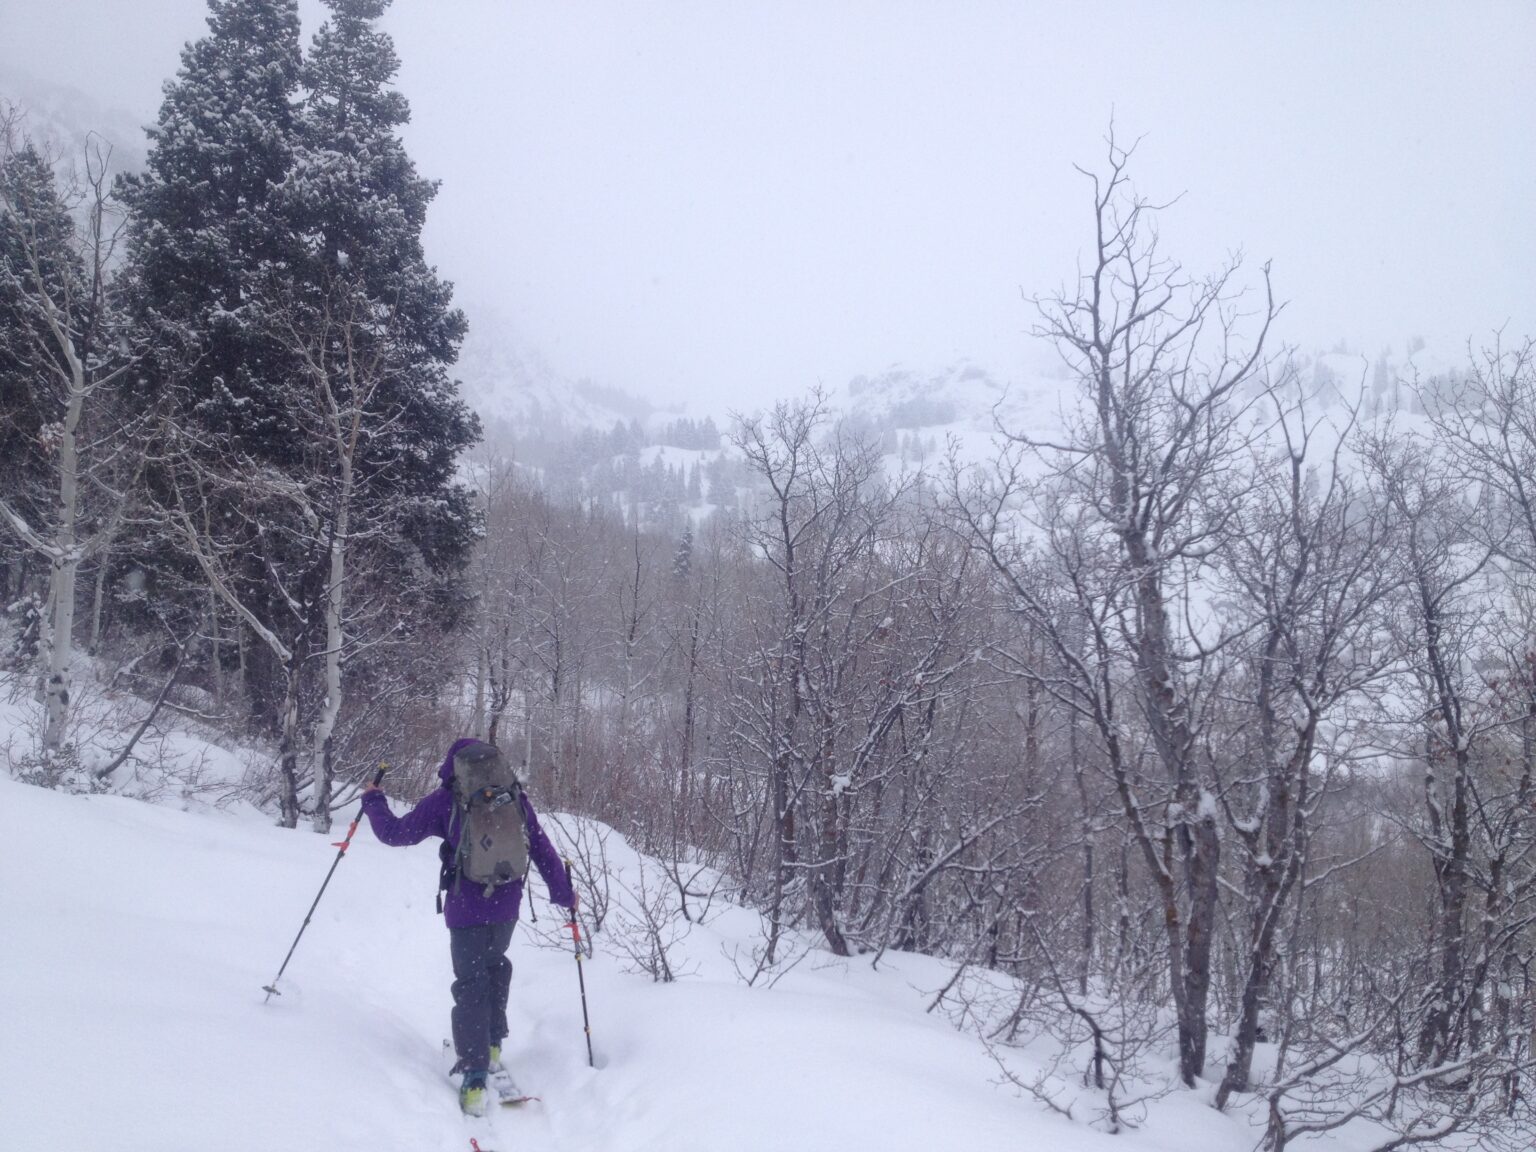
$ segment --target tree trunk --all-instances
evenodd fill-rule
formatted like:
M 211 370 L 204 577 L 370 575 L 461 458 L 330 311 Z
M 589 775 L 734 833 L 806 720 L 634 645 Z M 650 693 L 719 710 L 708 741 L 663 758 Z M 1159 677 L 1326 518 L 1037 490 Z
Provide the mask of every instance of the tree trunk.
M 694 736 L 696 705 L 696 683 L 699 659 L 699 613 L 690 609 L 690 635 L 684 693 L 684 710 L 680 751 L 679 808 L 685 824 L 690 820 L 693 787 L 694 757 Z
M 827 780 L 827 790 L 822 799 L 819 835 L 820 843 L 819 858 L 808 875 L 812 907 L 832 954 L 839 956 L 849 956 L 849 948 L 838 921 L 836 884 L 834 878 L 839 862 L 840 790 L 835 778 Z
M 92 605 L 90 636 L 88 652 L 93 656 L 98 655 L 103 627 L 105 589 L 109 568 L 109 553 L 103 549 L 99 554 L 95 575 Z
M 1168 955 L 1171 984 L 1182 987 L 1176 994 L 1181 1079 L 1190 1088 L 1203 1073 L 1206 1053 L 1210 963 L 1217 907 L 1220 846 L 1214 802 L 1199 784 L 1192 763 L 1194 747 L 1185 701 L 1176 693 L 1168 618 L 1156 564 L 1148 540 L 1137 531 L 1122 531 L 1127 558 L 1140 576 L 1135 585 L 1141 635 L 1137 636 L 1137 679 L 1142 692 L 1153 744 L 1174 788 L 1179 810 L 1173 834 L 1182 859 L 1189 909 L 1181 940 L 1176 921 L 1176 898 L 1169 894 Z
M 1185 967 L 1186 992 L 1180 1026 L 1181 1074 L 1187 1086 L 1193 1087 L 1195 1079 L 1204 1073 L 1208 1036 L 1208 1004 L 1210 985 L 1210 963 L 1217 911 L 1219 840 L 1215 812 L 1197 819 L 1191 838 L 1195 842 L 1186 865 L 1191 902 L 1186 934 Z
M 295 653 L 282 665 L 285 675 L 285 691 L 279 752 L 280 790 L 279 802 L 280 826 L 287 828 L 297 828 L 300 815 L 298 788 L 299 733 L 298 728 L 299 696 L 299 656 Z
M 71 347 L 64 348 L 71 372 L 71 385 L 65 419 L 61 424 L 58 448 L 59 470 L 59 518 L 53 541 L 52 565 L 50 575 L 51 619 L 47 634 L 44 693 L 45 712 L 44 753 L 50 756 L 58 752 L 63 745 L 70 712 L 71 696 L 70 667 L 72 662 L 76 578 L 80 559 L 76 530 L 78 511 L 79 456 L 76 435 L 83 408 L 85 392 L 84 368 Z
M 1086 997 L 1095 947 L 1095 908 L 1094 904 L 1095 860 L 1094 834 L 1086 782 L 1086 768 L 1079 760 L 1078 717 L 1074 709 L 1069 715 L 1068 746 L 1070 770 L 1073 774 L 1079 797 L 1079 816 L 1083 850 L 1082 914 L 1081 952 L 1078 983 L 1079 995 Z
M 223 713 L 225 705 L 225 680 L 222 668 L 221 655 L 222 640 L 219 621 L 218 599 L 216 593 L 210 588 L 208 596 L 208 653 L 210 686 L 216 711 Z
M 344 453 L 341 462 L 341 481 L 335 525 L 330 543 L 329 572 L 325 612 L 326 627 L 325 696 L 315 733 L 314 803 L 313 826 L 316 832 L 327 833 L 331 830 L 331 802 L 334 774 L 334 734 L 343 699 L 342 658 L 345 641 L 344 615 L 347 541 L 350 524 L 350 503 L 352 472 L 349 459 Z
M 1239 1011 L 1233 1054 L 1214 1102 L 1218 1109 L 1224 1109 L 1232 1093 L 1249 1089 L 1252 1061 L 1260 1030 L 1260 1015 L 1268 996 L 1277 960 L 1277 937 L 1285 906 L 1305 865 L 1307 836 L 1306 814 L 1310 799 L 1307 768 L 1312 759 L 1316 721 L 1314 714 L 1289 757 L 1270 768 L 1263 861 L 1251 863 L 1249 884 L 1250 918 L 1249 968 L 1239 999 Z M 1267 747 L 1272 747 L 1273 715 L 1266 710 L 1262 729 Z M 1297 781 L 1293 796 L 1291 781 Z

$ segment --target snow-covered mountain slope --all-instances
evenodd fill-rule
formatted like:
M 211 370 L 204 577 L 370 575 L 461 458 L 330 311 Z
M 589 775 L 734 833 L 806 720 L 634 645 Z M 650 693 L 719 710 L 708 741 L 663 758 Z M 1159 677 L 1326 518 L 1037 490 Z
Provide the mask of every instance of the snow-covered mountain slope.
M 878 374 L 856 376 L 830 398 L 839 411 L 859 425 L 881 436 L 894 470 L 937 465 L 953 445 L 962 461 L 975 462 L 992 459 L 1000 429 L 1042 436 L 1060 427 L 1062 404 L 1069 394 L 1065 381 L 1038 374 L 1005 378 L 974 362 L 963 360 L 940 369 L 924 370 L 894 364 Z
M 903 366 L 891 366 L 879 374 L 854 376 L 835 399 L 850 412 L 892 429 L 911 430 L 956 426 L 990 428 L 994 414 L 1005 420 L 1031 415 L 1032 409 L 1054 397 L 1059 387 L 1055 381 L 1040 381 L 1024 386 L 1006 384 L 986 368 L 966 360 L 928 373 Z
M 271 979 L 335 853 L 327 838 L 273 828 L 252 814 L 190 814 L 117 796 L 72 796 L 0 779 L 0 924 L 6 925 L 0 975 L 0 1127 L 6 1148 L 121 1152 L 410 1150 L 529 1149 L 552 1152 L 934 1149 L 969 1147 L 1238 1152 L 1254 1142 L 1246 1121 L 1217 1115 L 1193 1094 L 1177 1092 L 1156 1104 L 1143 1131 L 1113 1138 L 1053 1114 L 1006 1086 L 979 1042 L 923 1008 L 952 970 L 938 960 L 888 955 L 878 968 L 813 953 L 772 987 L 746 987 L 729 958 L 752 946 L 756 915 L 720 900 L 674 951 L 681 980 L 663 985 L 625 969 L 621 912 L 611 912 L 586 975 L 599 1067 L 588 1068 L 571 939 L 550 907 L 517 930 L 508 1065 L 541 1102 L 475 1122 L 460 1116 L 440 1048 L 448 1027 L 450 971 L 445 930 L 432 908 L 437 862 L 433 844 L 388 850 L 361 829 L 297 950 L 278 997 L 265 1004 L 261 986 Z M 617 904 L 646 864 L 614 835 L 607 846 Z
M 619 389 L 566 378 L 520 338 L 512 322 L 490 306 L 466 305 L 470 326 L 456 370 L 466 401 L 480 414 L 489 431 L 503 425 L 521 436 L 534 432 L 564 435 L 587 428 L 607 430 L 617 422 L 644 421 L 653 410 L 650 404 Z
M 110 148 L 110 168 L 117 173 L 142 168 L 147 151 L 143 125 L 134 117 L 120 108 L 108 106 L 75 89 L 46 81 L 0 60 L 0 104 L 12 104 L 23 114 L 22 131 L 67 163 L 80 161 L 89 142 Z
M 1078 403 L 1077 386 L 1063 366 L 1042 361 L 1043 366 L 1005 376 L 985 366 L 963 360 L 936 370 L 894 365 L 879 373 L 856 376 L 829 398 L 836 411 L 883 439 L 894 470 L 938 463 L 953 444 L 963 464 L 984 464 L 994 459 L 1003 433 L 1053 439 Z M 1291 355 L 1296 385 L 1306 397 L 1304 413 L 1291 412 L 1290 421 L 1342 429 L 1352 424 L 1392 418 L 1410 422 L 1421 412 L 1420 391 L 1432 396 L 1468 370 L 1465 350 L 1451 356 L 1410 339 L 1402 349 L 1385 348 L 1369 354 L 1342 346 L 1325 352 Z M 1255 426 L 1269 426 L 1275 418 L 1272 404 L 1254 409 Z M 1325 430 L 1313 451 L 1325 454 L 1333 443 Z

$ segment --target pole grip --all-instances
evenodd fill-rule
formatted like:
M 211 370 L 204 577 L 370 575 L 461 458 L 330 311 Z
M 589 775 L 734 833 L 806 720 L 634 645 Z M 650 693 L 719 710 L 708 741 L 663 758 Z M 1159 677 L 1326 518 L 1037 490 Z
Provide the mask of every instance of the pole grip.
M 386 762 L 381 762 L 379 767 L 373 779 L 372 783 L 375 788 L 379 786 L 389 766 Z

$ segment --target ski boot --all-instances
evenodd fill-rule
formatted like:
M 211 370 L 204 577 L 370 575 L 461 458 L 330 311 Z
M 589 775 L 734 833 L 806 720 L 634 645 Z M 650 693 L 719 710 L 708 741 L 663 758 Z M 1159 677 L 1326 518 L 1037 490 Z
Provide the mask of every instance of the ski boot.
M 487 1074 L 485 1070 L 464 1071 L 459 1093 L 460 1110 L 467 1115 L 479 1117 L 486 1115 L 488 1103 Z

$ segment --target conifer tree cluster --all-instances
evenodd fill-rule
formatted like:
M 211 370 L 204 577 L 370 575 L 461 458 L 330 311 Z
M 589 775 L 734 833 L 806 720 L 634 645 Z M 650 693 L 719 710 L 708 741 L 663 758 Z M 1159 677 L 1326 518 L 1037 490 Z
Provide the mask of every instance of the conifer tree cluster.
M 9 594 L 65 555 L 97 576 L 93 643 L 104 615 L 122 627 L 161 637 L 163 668 L 207 690 L 209 710 L 280 738 L 282 822 L 298 823 L 301 791 L 318 828 L 329 825 L 330 779 L 363 751 L 346 747 L 349 692 L 399 677 L 405 639 L 450 624 L 460 602 L 459 580 L 476 534 L 476 511 L 455 475 L 459 455 L 480 436 L 451 374 L 467 326 L 448 285 L 426 259 L 420 236 L 437 185 L 418 173 L 400 138 L 409 104 L 392 85 L 400 62 L 378 22 L 390 0 L 326 0 L 327 18 L 304 49 L 296 0 L 209 0 L 208 34 L 187 45 L 152 128 L 146 169 L 107 184 L 60 193 L 63 170 L 29 144 L 18 116 L 8 120 L 0 285 L 3 478 L 11 527 L 34 536 L 29 559 L 4 564 Z M 82 362 L 81 419 L 135 427 L 130 487 L 73 479 L 76 506 L 59 514 L 62 458 L 45 433 L 62 422 L 69 397 L 40 385 L 39 356 L 67 375 L 72 356 Z M 85 507 L 113 492 L 113 535 L 93 555 L 47 534 L 61 515 L 78 535 Z M 92 265 L 82 223 L 93 208 L 121 223 L 122 252 Z M 46 749 L 54 755 L 67 743 L 63 713 Z M 39 597 L 55 607 L 66 592 L 56 578 Z M 55 624 L 42 639 L 71 643 Z M 115 345 L 91 348 L 111 327 Z M 99 463 L 80 453 L 75 470 Z

